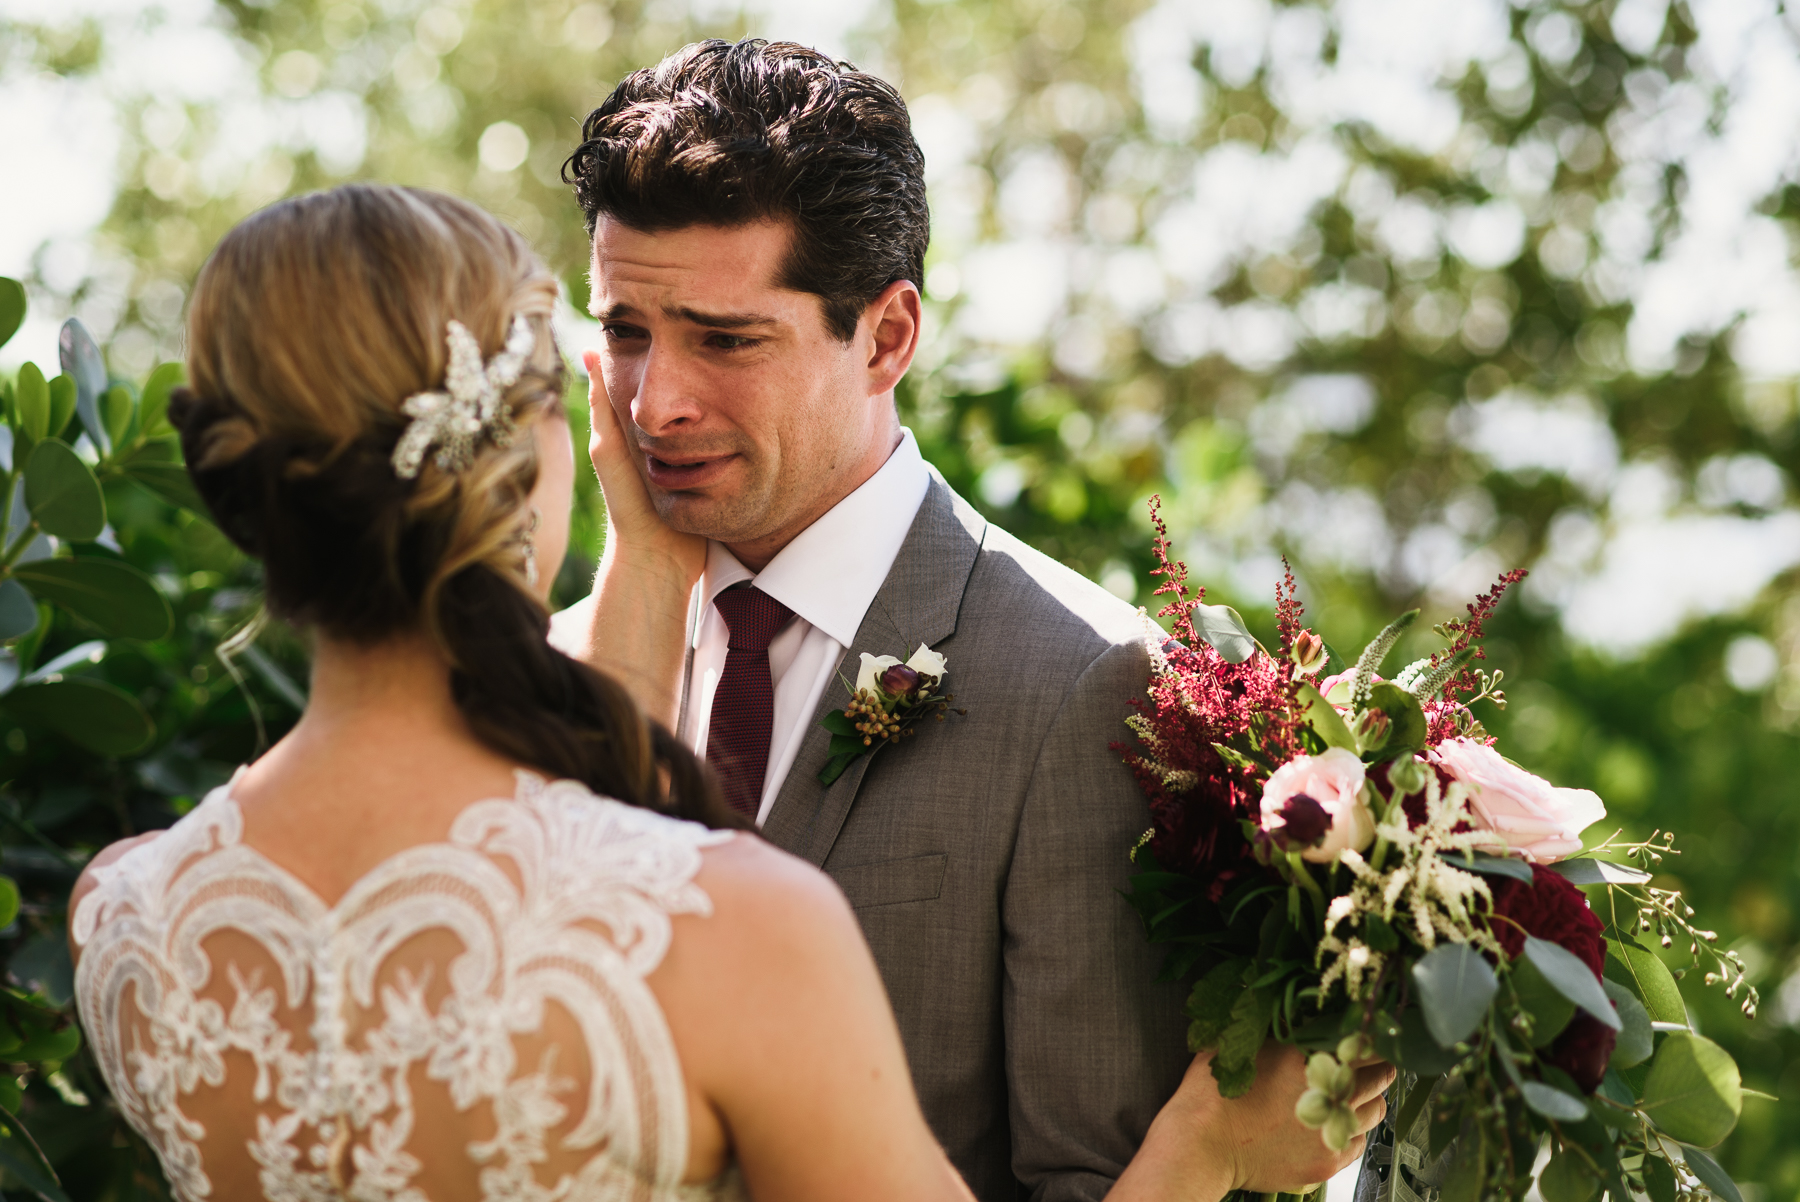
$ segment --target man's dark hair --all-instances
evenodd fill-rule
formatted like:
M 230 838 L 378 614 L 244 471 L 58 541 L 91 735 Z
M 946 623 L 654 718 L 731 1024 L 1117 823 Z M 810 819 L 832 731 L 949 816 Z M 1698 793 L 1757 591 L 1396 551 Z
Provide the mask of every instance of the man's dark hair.
M 921 153 L 912 135 L 904 100 L 889 83 L 798 44 L 748 39 L 736 43 L 714 40 L 689 45 L 656 65 L 630 74 L 584 122 L 583 141 L 562 168 L 587 218 L 590 235 L 602 214 L 640 231 L 653 232 L 697 225 L 735 226 L 770 219 L 788 224 L 793 239 L 777 285 L 821 296 L 826 327 L 847 343 L 864 308 L 890 284 L 903 279 L 920 286 L 930 226 Z

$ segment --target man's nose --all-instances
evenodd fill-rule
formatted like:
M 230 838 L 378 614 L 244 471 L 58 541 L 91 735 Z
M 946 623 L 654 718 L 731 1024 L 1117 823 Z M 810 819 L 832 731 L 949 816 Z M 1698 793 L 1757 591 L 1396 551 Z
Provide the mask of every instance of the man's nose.
M 631 408 L 632 421 L 647 435 L 655 437 L 698 424 L 703 412 L 698 395 L 698 381 L 678 353 L 653 341 L 642 360 L 642 372 Z

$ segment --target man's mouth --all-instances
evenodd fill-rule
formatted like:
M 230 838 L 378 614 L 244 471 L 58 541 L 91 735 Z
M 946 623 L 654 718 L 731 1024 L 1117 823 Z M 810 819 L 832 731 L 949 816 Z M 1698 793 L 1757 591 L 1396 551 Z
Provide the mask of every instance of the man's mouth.
M 665 459 L 645 453 L 646 473 L 651 483 L 658 488 L 669 491 L 689 490 L 703 487 L 716 481 L 736 455 L 730 454 L 700 458 Z

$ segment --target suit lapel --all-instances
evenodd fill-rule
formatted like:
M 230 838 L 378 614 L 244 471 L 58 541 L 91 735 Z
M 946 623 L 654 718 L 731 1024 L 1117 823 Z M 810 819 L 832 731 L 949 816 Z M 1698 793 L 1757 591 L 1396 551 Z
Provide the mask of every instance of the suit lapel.
M 908 656 L 921 644 L 934 647 L 955 632 L 962 599 L 986 529 L 986 522 L 934 472 L 928 492 L 888 575 L 839 665 L 838 676 L 854 682 L 863 652 Z M 828 856 L 872 761 L 879 755 L 904 754 L 905 744 L 883 747 L 857 758 L 828 789 L 816 779 L 828 759 L 829 733 L 819 724 L 828 712 L 842 707 L 848 699 L 842 684 L 835 679 L 828 684 L 808 728 L 799 751 L 763 826 L 763 834 L 773 843 L 821 867 Z

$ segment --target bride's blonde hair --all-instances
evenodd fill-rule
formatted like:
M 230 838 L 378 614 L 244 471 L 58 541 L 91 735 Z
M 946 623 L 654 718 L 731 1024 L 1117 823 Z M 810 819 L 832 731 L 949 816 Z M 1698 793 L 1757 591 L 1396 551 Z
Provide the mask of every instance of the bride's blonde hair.
M 264 564 L 267 604 L 274 614 L 339 639 L 366 644 L 414 631 L 430 636 L 451 665 L 453 694 L 476 736 L 506 755 L 628 801 L 724 822 L 711 781 L 686 749 L 637 710 L 622 686 L 547 646 L 547 612 L 526 583 L 531 493 L 539 472 L 531 422 L 561 402 L 567 374 L 550 325 L 557 283 L 518 235 L 474 205 L 445 195 L 407 188 L 354 184 L 281 202 L 245 219 L 220 242 L 196 282 L 189 318 L 189 385 L 170 402 L 193 480 L 225 534 Z M 447 325 L 455 319 L 475 336 L 485 360 L 499 351 L 516 316 L 525 318 L 536 339 L 519 376 L 502 398 L 518 428 L 516 438 L 481 441 L 467 466 L 447 471 L 428 457 L 413 480 L 397 475 L 391 458 L 410 417 L 401 408 L 408 396 L 443 389 L 448 365 Z

